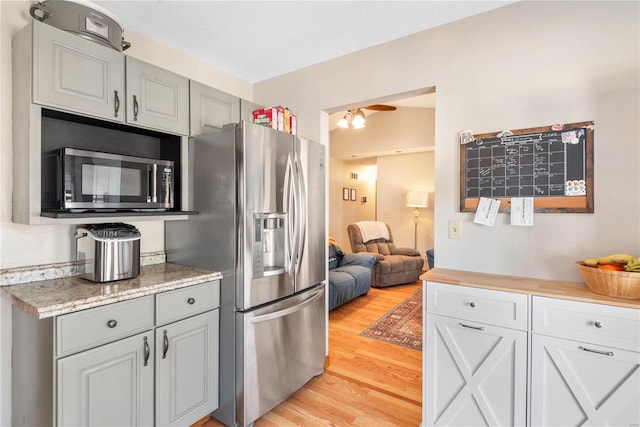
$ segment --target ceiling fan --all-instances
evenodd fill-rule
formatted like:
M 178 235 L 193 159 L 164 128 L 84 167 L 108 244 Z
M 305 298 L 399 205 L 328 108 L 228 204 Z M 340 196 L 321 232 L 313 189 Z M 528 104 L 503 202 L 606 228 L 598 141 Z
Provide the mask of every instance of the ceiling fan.
M 365 127 L 365 123 L 366 119 L 364 114 L 363 109 L 375 111 L 393 111 L 397 109 L 397 107 L 391 105 L 379 104 L 375 104 L 367 106 L 348 110 L 344 117 L 336 125 L 342 128 L 348 128 L 350 124 L 353 129 L 359 129 Z

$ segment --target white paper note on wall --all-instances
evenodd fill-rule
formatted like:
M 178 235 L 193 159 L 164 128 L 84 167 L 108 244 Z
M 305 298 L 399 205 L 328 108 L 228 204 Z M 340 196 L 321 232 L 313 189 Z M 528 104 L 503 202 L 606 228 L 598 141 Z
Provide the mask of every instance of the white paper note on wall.
M 500 204 L 499 200 L 481 197 L 476 212 L 474 219 L 474 223 L 490 226 L 494 226 Z
M 534 203 L 534 199 L 531 197 L 521 197 L 517 198 L 511 198 L 511 225 L 518 226 L 533 226 Z

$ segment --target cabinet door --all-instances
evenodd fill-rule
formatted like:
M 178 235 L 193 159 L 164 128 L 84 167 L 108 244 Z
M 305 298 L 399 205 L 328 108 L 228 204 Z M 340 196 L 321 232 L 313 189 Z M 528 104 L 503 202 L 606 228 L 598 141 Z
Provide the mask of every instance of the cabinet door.
M 151 350 L 153 346 L 153 334 L 150 332 L 137 335 L 100 347 L 57 360 L 57 426 L 153 426 L 153 403 L 154 365 Z
M 207 132 L 214 131 L 222 128 L 226 124 L 239 122 L 240 118 L 240 100 L 239 98 L 195 81 L 190 81 L 190 98 L 191 124 L 190 126 L 191 136 L 197 136 Z
M 532 343 L 532 370 L 531 425 L 536 426 L 576 426 L 580 425 L 607 426 L 632 426 L 640 424 L 640 353 L 633 352 L 563 339 L 533 334 Z
M 428 313 L 427 318 L 425 364 L 426 368 L 425 403 L 425 425 L 471 425 L 475 426 L 488 425 L 525 425 L 526 421 L 527 336 L 526 332 L 434 315 Z
M 240 101 L 240 119 L 248 122 L 253 124 L 253 111 L 264 108 L 264 107 L 258 104 L 242 99 Z
M 212 311 L 156 329 L 156 424 L 161 426 L 190 425 L 218 408 L 218 349 L 219 345 L 218 310 Z
M 122 53 L 34 20 L 33 25 L 33 102 L 39 104 L 120 122 L 124 122 L 124 57 Z
M 187 78 L 128 56 L 126 60 L 127 108 L 127 122 L 131 124 L 185 135 L 189 134 L 189 82 Z

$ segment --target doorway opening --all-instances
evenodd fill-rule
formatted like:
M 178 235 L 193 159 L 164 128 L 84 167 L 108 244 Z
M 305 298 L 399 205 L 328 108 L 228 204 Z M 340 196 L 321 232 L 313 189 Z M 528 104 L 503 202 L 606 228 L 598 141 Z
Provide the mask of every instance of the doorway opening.
M 435 200 L 435 87 L 430 87 L 416 91 L 363 102 L 359 104 L 387 107 L 379 111 L 362 109 L 366 120 L 362 128 L 341 128 L 337 122 L 352 115 L 358 110 L 357 104 L 333 109 L 329 116 L 329 145 L 328 149 L 329 177 L 328 193 L 329 235 L 337 241 L 343 251 L 351 252 L 346 226 L 357 221 L 381 221 L 390 225 L 396 246 L 414 247 L 426 258 L 426 251 L 434 247 L 434 230 L 433 216 Z M 417 208 L 407 206 L 407 196 L 409 192 L 426 193 L 428 206 Z

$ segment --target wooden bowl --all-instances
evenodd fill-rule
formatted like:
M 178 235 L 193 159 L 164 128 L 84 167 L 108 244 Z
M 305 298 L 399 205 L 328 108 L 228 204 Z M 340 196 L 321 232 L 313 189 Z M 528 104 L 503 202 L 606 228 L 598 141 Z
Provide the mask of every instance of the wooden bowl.
M 575 262 L 583 279 L 590 290 L 598 294 L 615 297 L 629 299 L 640 299 L 640 272 L 613 271 L 587 266 L 582 262 Z

